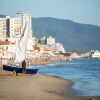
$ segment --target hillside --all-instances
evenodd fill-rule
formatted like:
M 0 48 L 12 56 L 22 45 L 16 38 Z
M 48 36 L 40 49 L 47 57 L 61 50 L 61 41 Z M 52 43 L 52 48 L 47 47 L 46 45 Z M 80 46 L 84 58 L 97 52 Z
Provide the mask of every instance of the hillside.
M 58 42 L 62 43 L 64 46 L 64 47 L 68 49 L 83 50 L 100 49 L 100 27 L 98 26 L 86 24 L 77 23 L 70 20 L 59 19 L 47 17 L 42 17 L 44 18 L 34 18 L 32 19 L 33 31 L 33 35 L 39 38 L 40 37 L 47 36 L 45 37 L 51 36 L 55 37 L 57 41 Z

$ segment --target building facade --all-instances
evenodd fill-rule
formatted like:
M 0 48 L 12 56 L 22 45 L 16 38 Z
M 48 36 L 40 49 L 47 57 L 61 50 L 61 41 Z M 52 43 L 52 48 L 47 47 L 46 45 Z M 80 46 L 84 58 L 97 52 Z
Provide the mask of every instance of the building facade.
M 31 38 L 32 38 L 32 20 L 31 13 L 17 13 L 17 16 L 16 17 L 6 16 L 0 17 L 0 39 L 3 38 L 7 38 L 8 37 L 12 38 L 19 37 L 22 32 L 22 31 L 27 20 L 29 21 L 29 28 L 28 37 Z
M 0 41 L 0 60 L 3 59 L 14 59 L 14 54 L 15 56 L 14 52 L 15 53 L 16 44 L 9 41 Z
M 6 19 L 7 21 L 6 17 L 4 18 L 0 18 L 0 39 L 6 37 L 7 35 L 7 23 Z
M 18 17 L 19 16 L 21 23 L 22 28 L 21 26 L 22 29 L 20 30 L 23 30 L 24 26 L 27 20 L 28 22 L 29 20 L 29 30 L 28 37 L 31 38 L 32 38 L 32 17 L 31 13 L 27 13 L 21 12 L 22 13 L 17 13 Z
M 9 34 L 10 32 L 9 36 L 10 38 L 14 38 L 19 36 L 21 33 L 21 25 L 20 18 L 15 17 L 17 18 L 12 17 L 14 18 L 9 18 Z
M 55 38 L 54 38 L 51 36 L 47 38 L 47 45 L 51 45 L 55 44 Z

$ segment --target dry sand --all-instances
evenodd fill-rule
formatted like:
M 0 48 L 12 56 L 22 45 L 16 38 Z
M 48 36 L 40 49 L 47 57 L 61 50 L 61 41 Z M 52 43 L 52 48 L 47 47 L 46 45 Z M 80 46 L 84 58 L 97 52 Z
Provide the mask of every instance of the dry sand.
M 85 97 L 75 96 L 75 92 L 71 89 L 71 82 L 66 80 L 55 77 L 53 77 L 45 75 L 39 73 L 35 75 L 24 75 L 20 74 L 17 76 L 13 76 L 11 72 L 3 71 L 1 67 L 0 69 L 0 100 L 89 100 L 88 97 Z

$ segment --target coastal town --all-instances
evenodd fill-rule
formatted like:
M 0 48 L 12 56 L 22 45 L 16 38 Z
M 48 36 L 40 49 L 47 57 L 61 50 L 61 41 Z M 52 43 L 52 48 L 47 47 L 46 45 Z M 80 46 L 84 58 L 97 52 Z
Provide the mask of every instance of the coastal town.
M 46 37 L 44 36 L 41 38 L 40 39 L 35 37 L 32 28 L 32 14 L 30 13 L 19 12 L 21 13 L 17 13 L 15 17 L 8 16 L 2 15 L 0 17 L 0 62 L 4 64 L 9 63 L 14 60 L 15 53 L 17 44 L 18 44 L 19 38 L 22 32 L 24 25 L 27 19 L 28 21 L 29 19 L 29 26 L 28 39 L 27 56 L 28 61 L 36 63 L 37 61 L 39 62 L 43 62 L 60 61 L 72 61 L 70 60 L 75 59 L 83 57 L 96 57 L 100 58 L 100 51 L 95 50 L 97 51 L 96 52 L 92 50 L 93 51 L 87 52 L 77 53 L 76 51 L 70 52 L 69 52 L 64 48 L 63 44 L 56 42 L 56 38 L 52 36 Z
M 100 20 L 100 0 L 0 0 L 0 100 L 100 100 Z

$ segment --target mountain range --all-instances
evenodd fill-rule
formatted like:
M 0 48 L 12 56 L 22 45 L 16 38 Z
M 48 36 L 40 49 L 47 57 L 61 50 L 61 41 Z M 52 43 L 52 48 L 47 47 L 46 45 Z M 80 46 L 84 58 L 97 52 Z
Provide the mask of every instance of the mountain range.
M 56 37 L 56 42 L 62 43 L 66 49 L 71 50 L 87 50 L 100 49 L 100 26 L 93 25 L 87 24 L 83 24 L 79 23 L 69 20 L 64 19 L 60 19 L 48 17 L 42 17 L 38 18 L 32 18 L 32 24 L 33 32 L 33 36 L 37 36 L 35 37 L 40 38 L 44 36 L 46 37 L 53 36 L 55 39 Z

